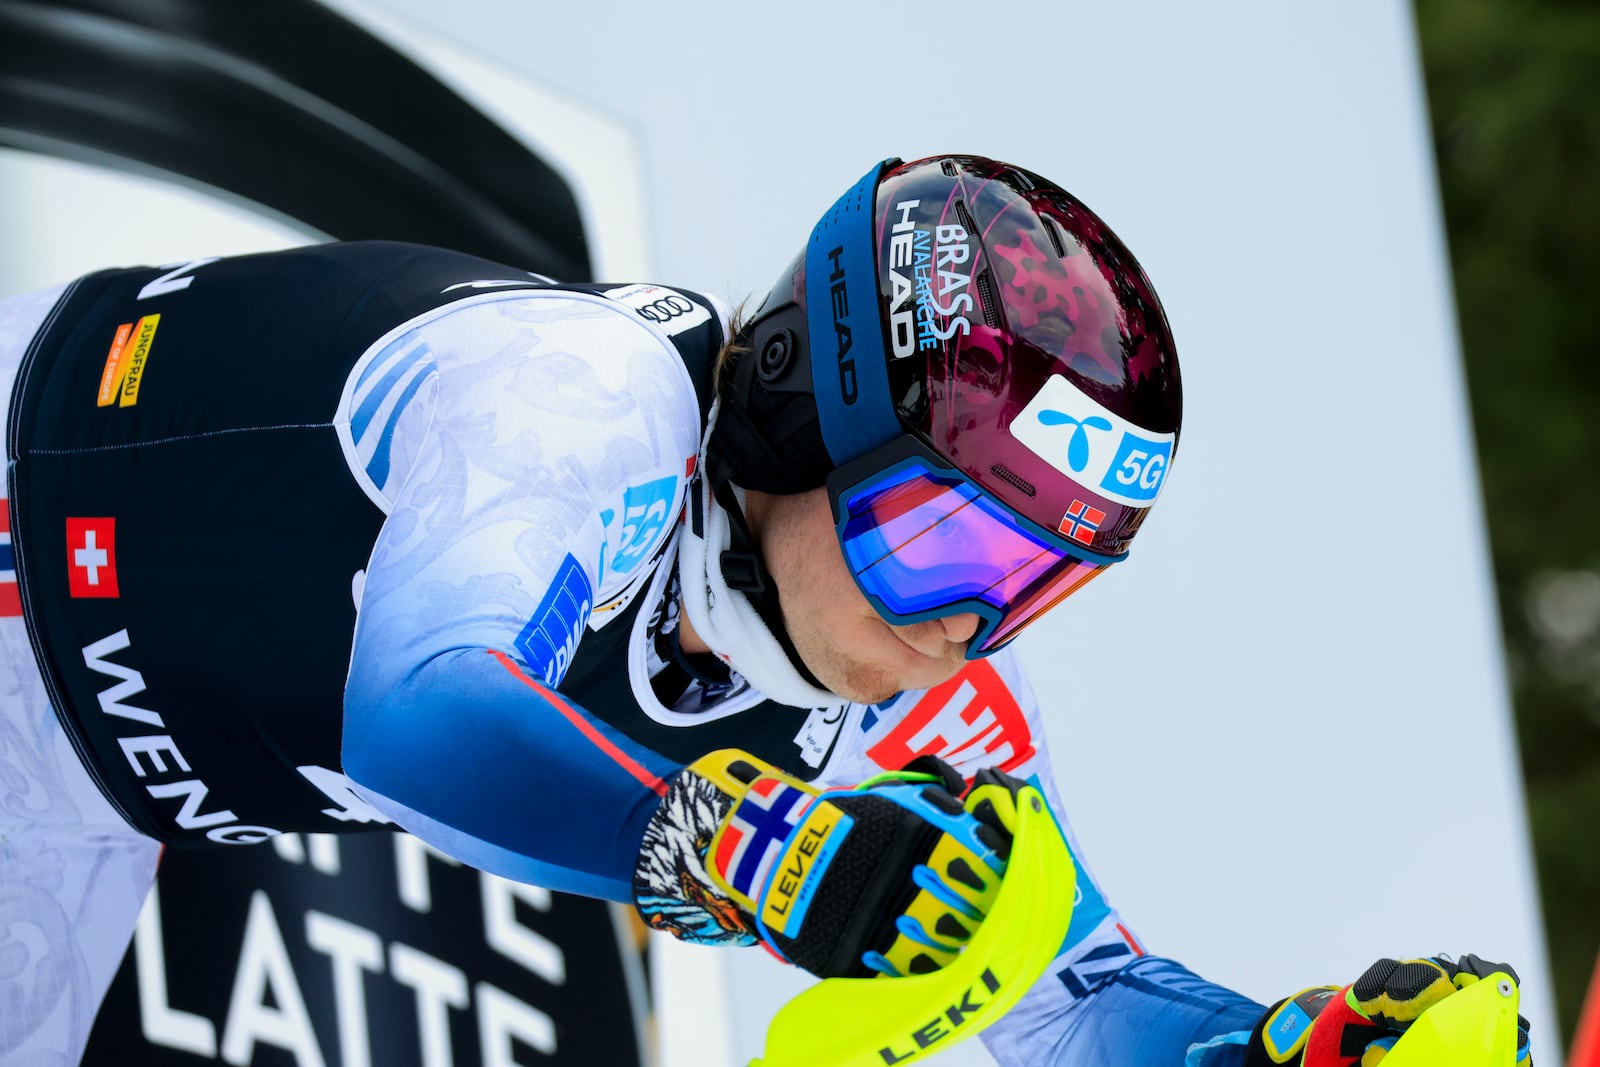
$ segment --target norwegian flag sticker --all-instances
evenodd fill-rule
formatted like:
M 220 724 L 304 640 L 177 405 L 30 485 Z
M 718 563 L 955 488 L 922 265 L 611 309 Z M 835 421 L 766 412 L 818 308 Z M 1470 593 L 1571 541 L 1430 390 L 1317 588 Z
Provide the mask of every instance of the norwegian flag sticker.
M 1090 506 L 1080 500 L 1074 499 L 1064 515 L 1058 527 L 1061 533 L 1076 541 L 1085 545 L 1092 545 L 1096 533 L 1106 517 L 1106 512 Z
M 0 497 L 0 617 L 16 617 L 22 614 L 9 527 L 9 513 L 8 502 Z
M 765 884 L 768 875 L 782 853 L 784 844 L 802 820 L 814 796 L 774 778 L 762 778 L 755 782 L 729 817 L 720 833 L 712 860 L 717 872 L 731 889 L 749 899 L 755 898 L 753 890 Z
M 115 519 L 110 517 L 88 518 L 70 518 L 66 518 L 69 595 L 74 598 L 118 598 L 119 594 L 116 564 L 115 533 Z

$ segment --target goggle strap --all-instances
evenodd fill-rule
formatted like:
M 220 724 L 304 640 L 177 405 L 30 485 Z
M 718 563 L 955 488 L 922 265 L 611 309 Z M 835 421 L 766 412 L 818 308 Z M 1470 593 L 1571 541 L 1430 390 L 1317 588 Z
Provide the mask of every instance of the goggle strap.
M 827 691 L 827 687 L 815 678 L 799 655 L 783 622 L 777 588 L 765 566 L 730 482 L 723 481 L 713 487 L 714 496 L 728 517 L 730 547 L 722 553 L 719 562 L 729 586 L 744 594 L 803 680 L 815 688 Z M 730 559 L 735 570 L 744 565 L 750 568 L 753 588 L 742 588 L 729 579 Z
M 730 549 L 722 553 L 720 562 L 723 578 L 729 588 L 744 593 L 751 598 L 765 593 L 768 587 L 766 568 L 758 556 L 751 552 L 741 552 Z

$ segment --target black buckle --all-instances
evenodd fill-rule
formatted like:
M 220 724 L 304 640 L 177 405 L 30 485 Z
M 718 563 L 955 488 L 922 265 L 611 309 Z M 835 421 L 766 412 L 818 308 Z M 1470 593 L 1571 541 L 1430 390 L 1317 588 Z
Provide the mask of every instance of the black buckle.
M 690 504 L 690 527 L 694 536 L 701 539 L 705 538 L 705 512 L 701 486 L 701 479 L 704 475 L 703 471 L 697 469 L 696 473 L 690 478 L 689 485 L 687 490 Z
M 761 594 L 766 592 L 767 586 L 764 567 L 758 555 L 752 552 L 729 550 L 721 554 L 721 568 L 724 581 L 730 589 L 749 594 Z

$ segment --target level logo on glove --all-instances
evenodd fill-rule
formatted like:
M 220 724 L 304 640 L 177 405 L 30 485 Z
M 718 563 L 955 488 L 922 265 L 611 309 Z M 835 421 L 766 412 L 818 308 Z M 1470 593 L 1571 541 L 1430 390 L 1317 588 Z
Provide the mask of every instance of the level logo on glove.
M 747 912 L 757 917 L 762 925 L 789 938 L 797 937 L 817 888 L 856 823 L 853 818 L 815 792 L 775 771 L 755 777 L 718 829 L 709 849 L 707 868 L 714 882 Z
M 707 929 L 720 941 L 734 934 L 715 902 L 784 958 L 822 977 L 920 974 L 942 968 L 962 951 L 998 894 L 1017 821 L 1015 798 L 1024 783 L 995 771 L 980 772 L 971 788 L 948 764 L 928 758 L 852 789 L 818 790 L 739 750 L 721 750 L 701 758 L 679 773 L 647 831 L 635 880 L 635 896 L 651 924 L 671 931 Z M 689 886 L 693 893 L 674 892 L 674 886 Z

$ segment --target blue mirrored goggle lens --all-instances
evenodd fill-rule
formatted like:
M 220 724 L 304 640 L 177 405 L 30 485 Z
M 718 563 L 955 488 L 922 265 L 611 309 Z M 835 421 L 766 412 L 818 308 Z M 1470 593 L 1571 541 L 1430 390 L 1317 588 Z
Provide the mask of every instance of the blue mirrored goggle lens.
M 974 651 L 989 651 L 1013 637 L 1026 624 L 1102 570 L 1103 564 L 1086 562 L 1027 528 L 1006 508 L 957 473 L 910 460 L 839 493 L 840 537 L 846 561 L 860 586 L 885 614 L 899 622 L 929 617 L 944 610 L 976 609 L 993 624 L 981 632 Z

